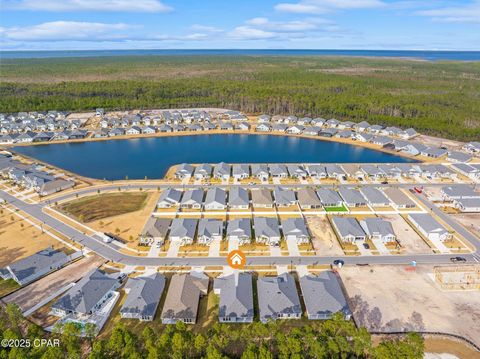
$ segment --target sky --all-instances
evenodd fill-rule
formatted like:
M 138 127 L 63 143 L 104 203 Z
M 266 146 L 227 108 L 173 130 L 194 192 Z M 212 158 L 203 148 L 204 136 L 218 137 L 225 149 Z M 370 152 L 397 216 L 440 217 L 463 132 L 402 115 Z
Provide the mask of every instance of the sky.
M 0 50 L 74 50 L 119 49 L 384 49 L 407 50 L 480 50 L 480 0 L 240 0 L 76 0 L 0 0 Z

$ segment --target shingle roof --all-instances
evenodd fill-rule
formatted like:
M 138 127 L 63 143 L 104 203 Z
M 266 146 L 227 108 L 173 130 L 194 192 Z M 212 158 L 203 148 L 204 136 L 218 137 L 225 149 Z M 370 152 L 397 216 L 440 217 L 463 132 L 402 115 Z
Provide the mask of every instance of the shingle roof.
M 131 278 L 130 277 L 125 287 L 129 289 L 127 297 L 120 311 L 123 314 L 133 314 L 141 316 L 154 316 L 163 291 L 165 287 L 165 277 L 157 272 L 155 275 L 150 276 Z
M 252 275 L 249 273 L 239 273 L 237 272 L 228 276 L 216 278 L 214 282 L 214 288 L 220 290 L 219 317 L 251 318 L 253 319 L 254 313 Z

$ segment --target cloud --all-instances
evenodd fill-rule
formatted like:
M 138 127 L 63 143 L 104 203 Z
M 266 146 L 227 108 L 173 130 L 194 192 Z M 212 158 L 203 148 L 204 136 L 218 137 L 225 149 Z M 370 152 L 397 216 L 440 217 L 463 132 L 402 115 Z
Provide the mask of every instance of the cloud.
M 208 32 L 212 33 L 216 33 L 223 32 L 224 30 L 211 26 L 207 26 L 198 24 L 195 24 L 190 27 L 192 30 Z
M 340 9 L 352 9 L 371 8 L 382 7 L 386 5 L 383 1 L 379 0 L 302 0 L 297 3 L 280 3 L 275 6 L 276 10 L 284 12 L 297 13 L 301 13 L 320 14 L 329 12 Z
M 429 17 L 434 21 L 438 22 L 455 23 L 480 23 L 480 1 L 478 0 L 469 3 L 463 6 L 459 6 L 443 7 L 434 9 L 419 11 L 416 12 L 417 15 Z
M 96 11 L 109 12 L 171 12 L 173 8 L 164 4 L 158 0 L 4 0 L 2 5 L 5 9 L 22 10 L 61 12 Z
M 122 30 L 134 28 L 135 26 L 119 23 L 113 24 L 89 22 L 61 21 L 54 21 L 26 27 L 17 27 L 3 28 L 0 32 L 0 36 L 8 40 L 25 41 L 58 41 L 81 40 L 86 40 L 90 41 L 97 40 L 120 40 L 128 37 Z
M 230 37 L 241 40 L 250 40 L 267 39 L 271 39 L 276 37 L 275 33 L 251 27 L 252 26 L 239 26 L 229 33 Z

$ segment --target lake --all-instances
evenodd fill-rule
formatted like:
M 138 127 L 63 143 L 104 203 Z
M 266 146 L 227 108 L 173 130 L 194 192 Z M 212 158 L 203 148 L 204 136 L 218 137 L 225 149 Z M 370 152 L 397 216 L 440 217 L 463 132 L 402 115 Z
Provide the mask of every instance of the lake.
M 125 179 L 126 175 L 130 179 L 143 179 L 146 175 L 148 179 L 162 178 L 170 166 L 181 163 L 217 163 L 223 161 L 229 163 L 364 163 L 416 162 L 407 158 L 348 144 L 297 137 L 266 135 L 228 134 L 216 134 L 212 135 L 203 135 L 158 137 L 54 144 L 14 147 L 17 152 L 51 164 L 86 177 L 113 180 Z

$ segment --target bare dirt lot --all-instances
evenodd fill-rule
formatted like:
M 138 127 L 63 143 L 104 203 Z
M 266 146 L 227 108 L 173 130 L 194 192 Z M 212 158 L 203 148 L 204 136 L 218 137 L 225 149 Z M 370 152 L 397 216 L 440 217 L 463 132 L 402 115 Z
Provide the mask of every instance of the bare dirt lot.
M 53 295 L 62 288 L 71 283 L 75 282 L 81 278 L 88 272 L 101 265 L 104 261 L 103 259 L 95 255 L 93 255 L 79 260 L 49 275 L 44 277 L 2 299 L 6 302 L 14 302 L 19 305 L 21 310 L 25 311 Z
M 444 146 L 448 148 L 449 149 L 458 149 L 462 147 L 463 143 L 458 141 L 442 138 L 424 135 L 421 135 L 416 138 L 416 141 L 428 146 L 434 146 L 439 147 Z
M 325 256 L 332 255 L 344 255 L 343 251 L 339 244 L 335 234 L 326 216 L 324 215 L 320 215 L 318 216 L 306 216 L 307 225 L 312 235 L 312 242 L 316 255 L 321 255 Z
M 341 271 L 341 276 L 351 301 L 351 306 L 357 324 L 365 326 L 372 331 L 402 331 L 406 330 L 431 331 L 436 331 L 460 335 L 480 344 L 480 296 L 478 292 L 466 291 L 441 291 L 433 281 L 431 277 L 433 268 L 429 266 L 418 266 L 415 272 L 408 271 L 402 266 L 371 266 L 369 267 L 344 267 Z
M 480 238 L 480 213 L 465 213 L 461 214 L 458 214 L 450 215 L 455 218 L 455 220 L 461 224 L 467 229 L 478 237 Z
M 394 232 L 397 236 L 398 241 L 407 254 L 420 253 L 432 253 L 431 249 L 404 219 L 399 215 L 382 215 L 378 217 L 385 219 L 392 224 Z
M 64 246 L 61 243 L 24 220 L 13 214 L 5 209 L 2 209 L 3 213 L 0 213 L 0 268 L 8 264 L 15 261 L 28 256 L 48 247 L 53 245 L 56 249 Z

